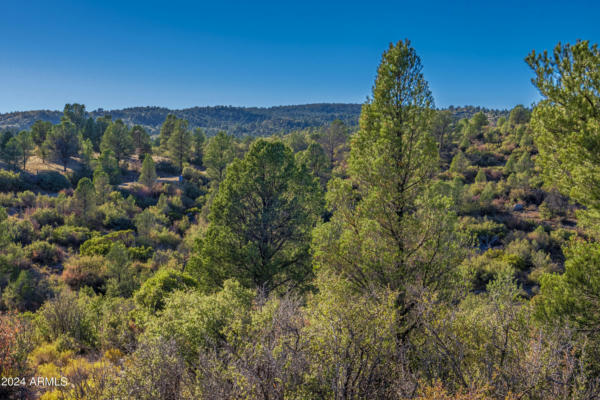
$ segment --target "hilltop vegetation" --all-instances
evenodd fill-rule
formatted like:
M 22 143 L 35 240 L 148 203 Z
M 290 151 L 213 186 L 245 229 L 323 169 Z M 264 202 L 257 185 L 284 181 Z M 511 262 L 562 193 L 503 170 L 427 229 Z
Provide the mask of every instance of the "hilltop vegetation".
M 324 127 L 335 120 L 340 120 L 350 127 L 357 127 L 361 104 L 328 104 L 314 104 L 272 107 L 268 108 L 219 106 L 213 107 L 197 107 L 179 110 L 171 110 L 159 107 L 138 107 L 107 111 L 101 110 L 86 112 L 86 117 L 95 119 L 109 115 L 113 119 L 121 119 L 129 126 L 141 125 L 151 135 L 159 134 L 161 125 L 169 113 L 188 121 L 190 128 L 201 128 L 210 136 L 222 130 L 237 137 L 248 136 L 267 136 L 295 130 Z M 28 111 L 0 114 L 0 130 L 20 131 L 31 127 L 35 121 L 40 120 L 58 124 L 63 113 L 58 111 L 41 110 L 39 111 Z M 495 119 L 502 115 L 506 115 L 507 111 L 488 110 L 484 108 L 466 106 L 468 107 L 449 107 L 455 118 L 469 118 L 477 112 L 483 111 L 490 117 Z
M 220 106 L 210 107 L 196 107 L 179 110 L 171 110 L 159 107 L 138 107 L 106 111 L 102 109 L 84 113 L 86 117 L 95 119 L 109 115 L 114 119 L 121 119 L 129 126 L 140 125 L 152 135 L 159 133 L 162 124 L 169 113 L 188 121 L 190 128 L 201 128 L 211 135 L 223 130 L 237 137 L 249 135 L 254 136 L 264 136 L 276 134 L 286 131 L 309 128 L 317 128 L 328 124 L 337 119 L 341 120 L 349 126 L 356 126 L 361 105 L 355 104 L 309 104 L 306 105 L 269 107 L 271 108 Z M 36 120 L 48 121 L 54 124 L 58 123 L 62 115 L 60 111 L 24 111 L 4 114 L 0 114 L 0 129 L 7 129 L 16 130 L 29 129 Z
M 220 131 L 210 135 L 179 114 L 165 114 L 156 132 L 117 118 L 95 117 L 78 104 L 68 104 L 57 122 L 36 121 L 29 130 L 3 132 L 0 140 L 0 371 L 3 376 L 47 376 L 67 379 L 68 387 L 0 387 L 0 396 L 16 398 L 255 399 L 594 399 L 600 397 L 599 322 L 597 307 L 600 300 L 599 167 L 600 51 L 588 42 L 557 46 L 553 54 L 532 52 L 527 58 L 544 99 L 532 110 L 520 105 L 504 112 L 468 108 L 436 109 L 417 54 L 408 41 L 400 41 L 384 51 L 371 98 L 361 108 L 358 126 L 324 113 L 319 126 L 297 126 L 259 138 Z

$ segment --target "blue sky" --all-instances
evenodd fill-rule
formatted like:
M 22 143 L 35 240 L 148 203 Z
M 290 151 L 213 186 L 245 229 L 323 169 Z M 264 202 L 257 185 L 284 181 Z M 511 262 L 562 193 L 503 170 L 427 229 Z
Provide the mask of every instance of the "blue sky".
M 579 38 L 600 42 L 600 4 L 590 1 L 553 2 L 549 1 L 447 1 L 380 2 L 376 1 L 229 2 L 137 1 L 24 1 L 8 0 L 0 3 L 0 112 L 34 109 L 61 109 L 66 102 L 83 102 L 88 109 L 154 105 L 176 108 L 209 105 L 263 106 L 328 102 L 363 102 L 370 92 L 382 51 L 392 42 L 408 37 L 422 59 L 425 74 L 439 107 L 470 104 L 496 108 L 510 108 L 519 103 L 529 105 L 539 98 L 530 82 L 531 72 L 522 59 L 532 50 L 552 49 L 558 41 L 573 42 Z

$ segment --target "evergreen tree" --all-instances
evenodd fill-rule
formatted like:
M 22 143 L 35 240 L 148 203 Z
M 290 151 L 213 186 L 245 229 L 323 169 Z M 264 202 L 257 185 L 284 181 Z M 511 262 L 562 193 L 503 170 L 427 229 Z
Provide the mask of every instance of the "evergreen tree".
M 110 184 L 110 179 L 108 174 L 101 169 L 103 168 L 97 168 L 93 174 L 93 181 L 94 187 L 97 197 L 97 204 L 100 205 L 106 202 L 108 195 L 112 192 L 112 188 Z
M 146 131 L 141 125 L 136 125 L 132 127 L 131 133 L 132 139 L 135 152 L 141 160 L 146 154 L 151 154 L 152 150 L 151 142 L 150 141 L 150 137 Z
M 75 204 L 77 209 L 84 221 L 88 222 L 94 217 L 97 203 L 96 193 L 94 185 L 89 178 L 86 177 L 79 180 L 77 187 L 74 193 Z
M 173 114 L 168 114 L 160 129 L 159 138 L 160 142 L 160 146 L 163 150 L 167 149 L 169 139 L 171 135 L 175 129 L 175 125 L 178 118 Z
M 32 139 L 31 133 L 27 131 L 20 131 L 16 137 L 19 143 L 22 153 L 21 159 L 22 169 L 25 170 L 27 161 L 31 155 L 34 148 L 34 143 Z
M 519 172 L 524 173 L 528 172 L 533 168 L 534 164 L 529 153 L 530 152 L 524 152 L 520 158 L 519 159 L 515 166 L 516 172 Z
M 170 158 L 178 167 L 181 173 L 183 169 L 183 164 L 188 160 L 192 150 L 192 137 L 190 132 L 188 129 L 188 121 L 181 119 L 177 119 L 173 130 L 169 138 L 167 146 Z
M 334 162 L 335 151 L 337 147 L 345 143 L 349 135 L 348 127 L 343 123 L 340 119 L 335 119 L 328 128 L 323 131 L 319 138 L 319 141 L 323 147 L 324 150 L 329 159 L 330 163 Z
M 481 168 L 480 168 L 475 178 L 475 183 L 481 184 L 487 182 L 487 177 L 485 171 Z
M 383 55 L 373 90 L 373 98 L 363 105 L 360 120 L 360 128 L 353 138 L 348 163 L 349 180 L 335 179 L 329 182 L 327 200 L 333 215 L 330 221 L 315 229 L 313 241 L 316 268 L 326 274 L 338 273 L 357 289 L 367 292 L 375 285 L 398 291 L 397 306 L 403 318 L 404 332 L 409 333 L 416 322 L 411 316 L 414 305 L 412 295 L 417 288 L 444 289 L 450 273 L 461 259 L 462 249 L 455 228 L 456 219 L 450 199 L 437 194 L 430 184 L 438 168 L 438 150 L 429 130 L 433 111 L 433 99 L 423 75 L 420 59 L 408 41 L 390 45 Z
M 206 136 L 204 132 L 201 128 L 195 128 L 193 132 L 192 141 L 192 151 L 191 158 L 193 163 L 199 166 L 203 166 L 203 159 L 204 147 L 206 140 Z
M 512 172 L 516 172 L 516 166 L 517 162 L 516 157 L 516 155 L 513 151 L 509 157 L 504 167 L 504 174 L 509 176 Z
M 157 176 L 155 167 L 154 162 L 151 156 L 147 154 L 144 159 L 142 166 L 141 173 L 139 177 L 138 181 L 149 189 L 151 189 L 156 182 Z
M 196 258 L 191 267 L 205 287 L 210 288 L 221 284 L 226 278 L 235 277 L 248 286 L 256 286 L 268 292 L 283 285 L 293 285 L 303 284 L 311 269 L 309 252 L 310 234 L 322 211 L 322 194 L 315 179 L 303 168 L 299 168 L 290 149 L 280 142 L 270 142 L 260 139 L 254 142 L 243 160 L 236 159 L 228 169 L 228 173 L 221 185 L 210 208 L 209 225 L 203 244 L 200 256 Z
M 2 149 L 1 154 L 3 161 L 7 163 L 9 167 L 16 170 L 20 164 L 23 158 L 24 153 L 20 142 L 17 137 L 11 137 Z
M 31 134 L 33 142 L 38 146 L 42 146 L 47 136 L 52 128 L 52 123 L 47 121 L 37 120 L 31 127 Z
M 47 137 L 44 145 L 48 151 L 49 156 L 63 165 L 63 171 L 65 171 L 68 163 L 72 156 L 76 155 L 79 149 L 79 142 L 76 125 L 74 124 L 68 119 L 63 118 L 60 124 L 54 125 Z
M 225 170 L 228 164 L 233 160 L 235 155 L 234 150 L 234 140 L 233 136 L 228 135 L 221 130 L 217 135 L 209 139 L 205 147 L 204 154 L 204 162 L 207 168 L 207 173 L 210 178 L 219 183 L 223 180 L 225 174 Z
M 441 110 L 436 112 L 432 124 L 432 132 L 438 146 L 438 151 L 441 158 L 443 153 L 447 152 L 447 148 L 450 143 L 450 136 L 452 131 L 453 119 L 452 113 L 448 110 Z
M 126 247 L 120 241 L 112 245 L 106 257 L 107 263 L 107 277 L 108 275 L 106 295 L 112 297 L 131 297 L 137 286 L 134 272 L 131 267 L 131 261 Z
M 85 105 L 81 104 L 74 103 L 72 104 L 65 104 L 63 111 L 64 118 L 65 118 L 72 122 L 75 126 L 78 133 L 82 130 L 86 122 L 86 117 L 85 119 L 86 114 Z
M 117 160 L 112 150 L 104 150 L 98 158 L 97 163 L 97 167 L 107 174 L 109 178 L 111 184 L 116 184 L 119 180 L 121 173 L 118 165 Z
M 536 159 L 542 175 L 548 184 L 554 186 L 588 208 L 588 215 L 600 221 L 600 147 L 600 136 L 598 132 L 600 121 L 600 50 L 596 44 L 592 45 L 587 41 L 579 41 L 574 45 L 558 43 L 553 52 L 538 53 L 534 51 L 525 59 L 536 75 L 533 82 L 543 97 L 534 110 L 530 121 L 535 135 L 534 139 L 539 153 Z
M 529 122 L 531 116 L 531 112 L 522 105 L 516 105 L 511 111 L 509 117 L 509 121 L 511 125 L 516 126 L 514 125 L 524 124 Z
M 129 130 L 122 120 L 120 119 L 110 124 L 104 133 L 100 146 L 101 151 L 111 150 L 114 155 L 118 164 L 132 154 L 134 149 L 133 139 Z
M 450 167 L 450 171 L 453 172 L 461 174 L 465 174 L 470 164 L 468 160 L 463 152 L 459 150 L 457 154 L 453 157 Z
M 326 188 L 327 183 L 331 176 L 331 165 L 330 161 L 322 147 L 322 146 L 317 143 L 311 143 L 306 150 L 297 153 L 296 157 L 298 164 L 306 167 L 320 182 L 322 187 Z

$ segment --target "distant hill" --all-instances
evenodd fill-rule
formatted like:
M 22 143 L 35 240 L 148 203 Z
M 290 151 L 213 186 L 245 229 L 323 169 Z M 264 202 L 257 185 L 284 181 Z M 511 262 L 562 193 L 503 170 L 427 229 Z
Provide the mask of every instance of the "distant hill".
M 255 136 L 271 135 L 280 132 L 326 125 L 338 118 L 351 127 L 357 125 L 361 107 L 359 104 L 332 104 L 329 103 L 270 107 L 269 108 L 220 106 L 208 107 L 196 107 L 178 110 L 172 110 L 161 107 L 137 107 L 118 110 L 106 110 L 100 109 L 87 113 L 94 118 L 108 114 L 114 119 L 121 119 L 128 125 L 138 124 L 143 126 L 152 134 L 158 134 L 161 125 L 169 113 L 173 113 L 178 117 L 188 120 L 191 128 L 200 127 L 206 130 L 211 135 L 222 129 L 236 136 L 250 135 Z M 38 110 L 0 114 L 0 130 L 10 129 L 15 130 L 27 129 L 38 119 L 59 123 L 62 111 Z
M 169 113 L 188 120 L 191 128 L 201 127 L 210 135 L 222 130 L 237 136 L 263 136 L 300 129 L 321 127 L 339 119 L 349 126 L 353 127 L 357 126 L 361 108 L 360 104 L 324 103 L 300 105 L 280 106 L 264 108 L 256 107 L 236 107 L 228 106 L 196 107 L 178 110 L 172 110 L 162 107 L 136 107 L 117 110 L 108 110 L 98 109 L 87 114 L 95 118 L 108 114 L 114 119 L 121 119 L 128 125 L 142 124 L 151 134 L 158 134 L 161 125 Z M 20 130 L 27 129 L 37 120 L 49 121 L 55 124 L 59 122 L 63 111 L 35 110 L 0 114 L 0 130 Z M 457 118 L 469 118 L 478 111 L 483 111 L 494 119 L 509 112 L 502 110 L 493 110 L 472 106 L 449 108 Z

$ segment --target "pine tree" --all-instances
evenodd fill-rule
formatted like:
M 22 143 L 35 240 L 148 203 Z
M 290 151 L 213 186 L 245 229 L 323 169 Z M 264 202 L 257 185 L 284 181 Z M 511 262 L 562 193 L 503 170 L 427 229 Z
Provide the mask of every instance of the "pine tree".
M 455 173 L 464 174 L 467 170 L 469 166 L 469 162 L 465 155 L 462 151 L 459 150 L 457 154 L 453 157 L 450 167 L 450 171 Z
M 204 158 L 204 162 L 207 168 L 207 173 L 210 178 L 219 184 L 224 178 L 226 166 L 233 160 L 235 155 L 234 150 L 234 140 L 233 136 L 228 135 L 224 132 L 220 131 L 213 137 L 209 139 L 205 147 Z
M 487 182 L 487 177 L 485 171 L 481 168 L 480 168 L 475 178 L 475 183 L 481 184 Z
M 232 277 L 250 287 L 254 286 L 263 289 L 267 292 L 286 284 L 296 285 L 304 283 L 311 270 L 309 249 L 310 233 L 322 212 L 322 193 L 316 181 L 305 168 L 299 168 L 290 149 L 280 142 L 270 142 L 260 139 L 254 142 L 243 160 L 238 159 L 233 162 L 210 207 L 209 224 L 200 255 L 190 266 L 205 287 L 211 289 Z
M 133 142 L 133 146 L 136 154 L 138 155 L 140 159 L 147 154 L 149 154 L 152 152 L 152 148 L 149 135 L 143 127 L 139 125 L 134 125 L 131 131 L 131 134 Z
M 192 137 L 190 132 L 188 129 L 188 123 L 186 120 L 178 119 L 175 123 L 173 131 L 168 140 L 168 149 L 169 155 L 172 160 L 178 167 L 181 172 L 183 169 L 183 164 L 188 160 L 192 150 Z
M 129 130 L 122 120 L 120 119 L 110 124 L 104 133 L 100 146 L 101 151 L 109 150 L 113 152 L 118 164 L 132 154 L 134 149 L 133 139 Z
M 432 180 L 438 170 L 438 149 L 429 131 L 433 110 L 433 99 L 423 75 L 420 59 L 407 40 L 390 46 L 383 55 L 373 90 L 373 96 L 362 108 L 359 131 L 353 137 L 348 165 L 349 180 L 335 179 L 329 182 L 327 197 L 329 208 L 334 210 L 330 221 L 317 227 L 313 235 L 315 269 L 326 274 L 339 274 L 356 289 L 367 292 L 374 287 L 383 287 L 398 291 L 397 305 L 404 324 L 404 336 L 414 327 L 412 294 L 416 288 L 427 288 L 432 291 L 445 289 L 451 272 L 462 258 L 461 239 L 455 229 L 456 219 L 451 199 L 436 193 Z
M 94 186 L 97 196 L 97 204 L 100 205 L 104 203 L 108 199 L 108 195 L 112 192 L 112 188 L 110 184 L 110 179 L 109 175 L 100 168 L 97 168 L 93 174 L 93 182 Z
M 154 162 L 151 156 L 147 154 L 144 159 L 142 166 L 141 173 L 139 177 L 138 181 L 149 189 L 151 189 L 156 182 L 157 176 Z
M 4 161 L 13 169 L 17 169 L 20 164 L 23 157 L 23 150 L 19 141 L 16 137 L 11 137 L 8 141 L 2 150 L 1 156 Z
M 176 120 L 177 122 L 177 117 L 172 114 L 168 114 L 160 129 L 159 138 L 160 142 L 160 146 L 163 151 L 167 149 L 169 139 L 175 128 Z
M 60 124 L 54 126 L 47 136 L 44 144 L 51 158 L 61 163 L 63 167 L 63 171 L 65 171 L 68 163 L 72 156 L 76 155 L 79 149 L 79 141 L 77 133 L 77 127 L 69 119 L 62 119 Z
M 84 221 L 89 221 L 94 217 L 97 203 L 95 188 L 92 182 L 89 178 L 85 177 L 79 180 L 77 187 L 74 193 L 74 198 L 76 207 Z
M 203 159 L 204 147 L 206 140 L 206 136 L 201 128 L 195 128 L 194 130 L 192 139 L 193 145 L 191 157 L 193 163 L 199 166 L 203 166 Z

